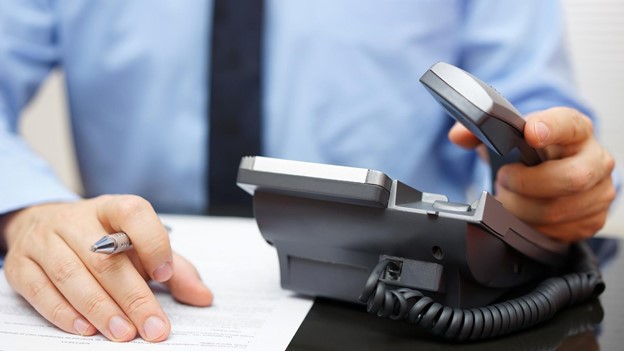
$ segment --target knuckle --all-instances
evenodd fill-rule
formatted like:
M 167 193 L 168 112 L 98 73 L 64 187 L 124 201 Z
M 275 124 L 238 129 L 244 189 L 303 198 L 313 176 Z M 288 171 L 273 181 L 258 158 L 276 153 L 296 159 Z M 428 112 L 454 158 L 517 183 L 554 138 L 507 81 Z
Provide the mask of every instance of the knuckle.
M 590 167 L 584 165 L 572 164 L 565 173 L 563 180 L 563 186 L 566 191 L 570 193 L 574 193 L 587 190 L 591 187 L 592 183 L 591 182 L 595 176 L 595 171 Z
M 41 219 L 36 219 L 35 221 L 31 222 L 30 226 L 26 230 L 26 232 L 22 235 L 36 241 L 40 242 L 44 242 L 49 245 L 49 240 L 52 238 L 48 225 L 44 223 Z
M 523 194 L 531 189 L 530 177 L 528 180 L 524 173 L 520 172 L 515 168 L 511 168 L 511 166 L 504 166 L 509 167 L 504 170 L 499 171 L 498 177 L 502 177 L 506 183 L 505 187 L 515 192 Z
M 580 134 L 584 135 L 588 135 L 593 134 L 593 124 L 590 118 L 581 112 L 575 109 L 567 108 L 569 116 L 572 120 L 573 129 L 574 137 L 576 137 Z
M 558 223 L 562 222 L 565 218 L 566 217 L 565 212 L 562 208 L 562 206 L 547 206 L 543 211 L 542 215 L 542 219 L 544 223 Z
M 607 213 L 603 213 L 592 217 L 583 223 L 583 225 L 579 227 L 579 238 L 583 240 L 591 238 L 599 231 L 603 228 L 606 223 L 607 217 Z
M 112 209 L 112 213 L 119 222 L 127 224 L 134 223 L 147 213 L 154 212 L 151 204 L 142 197 L 134 195 L 117 195 L 114 199 Z
M 152 303 L 152 295 L 148 290 L 139 288 L 135 288 L 130 290 L 123 298 L 122 306 L 124 307 L 124 311 L 129 315 L 139 313 Z
M 615 186 L 611 183 L 611 185 L 608 189 L 605 194 L 605 201 L 610 205 L 616 199 L 617 195 L 617 190 Z
M 76 276 L 77 276 L 82 268 L 80 264 L 79 264 L 74 260 L 68 259 L 63 260 L 54 265 L 51 270 L 50 275 L 51 280 L 57 285 L 62 285 L 71 280 Z
M 68 312 L 69 312 L 68 307 L 63 301 L 59 301 L 54 304 L 54 306 L 51 311 L 50 318 L 50 322 L 51 322 L 55 325 L 59 326 L 63 325 L 66 319 L 65 316 L 67 316 Z
M 20 276 L 20 268 L 25 265 L 19 263 L 24 262 L 25 260 L 27 260 L 25 257 L 21 256 L 16 257 L 13 251 L 10 251 L 5 258 L 4 266 L 4 270 L 5 276 L 10 285 L 14 286 L 16 282 Z
M 605 151 L 604 154 L 604 166 L 606 170 L 606 172 L 610 175 L 613 171 L 615 168 L 615 160 L 613 156 L 609 153 Z
M 603 212 L 598 216 L 596 218 L 590 225 L 591 235 L 595 234 L 597 232 L 603 228 L 606 223 L 607 219 L 607 212 Z
M 105 203 L 111 201 L 113 199 L 119 195 L 103 194 L 86 201 L 101 202 Z
M 107 305 L 109 300 L 107 296 L 102 294 L 96 293 L 92 293 L 94 294 L 87 295 L 85 299 L 87 315 L 99 315 L 108 310 Z
M 93 260 L 91 264 L 94 272 L 99 275 L 109 275 L 118 272 L 122 269 L 122 262 L 119 257 L 104 255 L 96 255 Z
M 53 222 L 58 223 L 72 223 L 76 217 L 77 213 L 72 206 L 65 205 L 67 206 L 63 206 L 57 207 L 55 211 L 50 215 Z
M 153 209 L 150 203 L 142 197 L 134 195 L 121 195 L 116 198 L 115 205 L 115 215 L 123 221 L 127 221 L 131 220 L 135 218 L 139 215 L 144 212 Z
M 582 119 L 581 124 L 584 131 L 589 135 L 593 135 L 594 133 L 594 125 L 592 120 L 587 116 L 579 112 L 577 113 L 579 114 L 581 121 Z
M 155 258 L 157 257 L 161 257 L 166 254 L 167 250 L 167 246 L 162 244 L 164 243 L 160 240 L 151 240 L 145 244 L 142 249 L 142 250 L 150 256 Z
M 549 110 L 555 118 L 552 119 L 549 123 L 560 133 L 561 133 L 559 137 L 574 140 L 582 140 L 587 138 L 593 134 L 593 123 L 589 117 L 588 117 L 580 111 L 569 107 L 555 107 Z
M 22 292 L 22 294 L 26 300 L 31 301 L 39 300 L 40 295 L 41 295 L 49 288 L 51 288 L 49 281 L 36 280 L 32 280 L 25 283 Z

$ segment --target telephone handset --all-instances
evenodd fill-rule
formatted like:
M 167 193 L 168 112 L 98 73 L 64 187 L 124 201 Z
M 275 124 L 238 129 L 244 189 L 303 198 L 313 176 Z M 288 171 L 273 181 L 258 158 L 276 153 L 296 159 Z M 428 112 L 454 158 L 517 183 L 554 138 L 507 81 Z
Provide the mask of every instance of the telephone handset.
M 472 75 L 455 66 L 442 62 L 437 62 L 421 77 L 420 81 L 440 104 L 445 107 L 448 113 L 456 120 L 461 123 L 491 149 L 499 155 L 504 156 L 514 149 L 518 149 L 520 153 L 520 161 L 530 166 L 538 164 L 546 159 L 541 150 L 532 149 L 523 138 L 525 122 L 521 115 L 512 104 L 493 88 Z
M 479 199 L 472 204 L 452 203 L 445 195 L 422 192 L 375 170 L 253 156 L 242 158 L 239 168 L 237 184 L 253 196 L 254 216 L 265 240 L 277 249 L 282 287 L 304 294 L 366 304 L 368 311 L 383 317 L 409 321 L 448 339 L 469 340 L 492 338 L 526 328 L 548 319 L 558 310 L 567 305 L 588 299 L 601 293 L 605 289 L 596 261 L 588 247 L 583 244 L 568 245 L 542 235 L 507 211 L 493 196 L 484 191 Z M 522 160 L 529 165 L 541 162 L 540 153 L 527 146 L 522 135 L 524 121 L 510 104 L 490 87 L 460 69 L 444 63 L 437 63 L 420 79 L 452 116 L 462 122 L 488 146 L 503 154 L 515 148 L 520 150 Z

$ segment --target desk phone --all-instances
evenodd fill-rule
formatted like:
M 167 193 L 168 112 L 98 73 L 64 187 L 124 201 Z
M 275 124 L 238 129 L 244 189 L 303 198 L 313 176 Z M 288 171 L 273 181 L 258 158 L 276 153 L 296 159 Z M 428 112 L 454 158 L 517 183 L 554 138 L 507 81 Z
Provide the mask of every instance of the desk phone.
M 445 195 L 425 192 L 391 178 L 379 170 L 252 156 L 242 158 L 238 173 L 237 185 L 253 196 L 254 215 L 263 238 L 277 249 L 282 287 L 303 294 L 365 304 L 368 311 L 382 317 L 407 321 L 447 339 L 472 340 L 492 338 L 532 326 L 550 318 L 563 307 L 599 295 L 605 288 L 594 256 L 584 243 L 566 244 L 543 235 L 508 212 L 494 196 L 484 191 L 478 200 L 470 204 L 451 202 Z M 461 69 L 439 61 L 421 77 L 421 82 L 450 115 L 463 124 L 491 149 L 503 155 L 517 149 L 521 162 L 535 166 L 544 159 L 540 152 L 528 146 L 523 137 L 524 121 L 514 107 L 494 89 Z

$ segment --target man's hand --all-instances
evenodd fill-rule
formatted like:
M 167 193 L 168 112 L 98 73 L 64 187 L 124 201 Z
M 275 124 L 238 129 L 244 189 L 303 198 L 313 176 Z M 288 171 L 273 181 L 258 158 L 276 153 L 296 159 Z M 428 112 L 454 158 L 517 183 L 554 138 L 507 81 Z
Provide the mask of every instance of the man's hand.
M 496 196 L 507 209 L 542 233 L 563 241 L 575 241 L 589 238 L 604 226 L 610 206 L 616 195 L 616 190 L 612 181 L 611 174 L 614 168 L 614 158 L 595 140 L 591 120 L 576 110 L 560 107 L 534 113 L 527 117 L 524 134 L 529 145 L 537 149 L 544 149 L 548 159 L 539 165 L 528 167 L 518 163 L 502 166 L 498 173 L 495 186 Z M 479 145 L 478 139 L 462 126 L 457 123 L 450 132 L 448 137 L 455 143 L 468 149 Z
M 165 340 L 170 332 L 170 322 L 145 281 L 151 279 L 164 283 L 169 287 L 174 297 L 181 302 L 199 306 L 206 306 L 212 304 L 212 293 L 201 281 L 197 271 L 189 262 L 171 251 L 167 232 L 149 203 L 140 197 L 125 195 L 121 196 L 105 196 L 69 204 L 48 204 L 35 206 L 18 211 L 3 219 L 4 237 L 7 248 L 4 270 L 9 284 L 32 305 L 45 318 L 63 330 L 75 334 L 92 335 L 99 331 L 112 341 L 131 341 L 138 333 L 143 339 L 154 342 Z M 104 235 L 121 231 L 126 232 L 133 242 L 134 250 L 114 255 L 108 255 L 91 252 L 88 247 Z

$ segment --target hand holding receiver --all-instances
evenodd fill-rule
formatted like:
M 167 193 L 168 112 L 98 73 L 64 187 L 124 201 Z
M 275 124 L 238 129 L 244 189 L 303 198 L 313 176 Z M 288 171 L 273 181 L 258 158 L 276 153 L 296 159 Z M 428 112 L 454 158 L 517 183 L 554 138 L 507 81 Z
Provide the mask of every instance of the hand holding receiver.
M 496 197 L 514 214 L 543 233 L 563 241 L 576 241 L 590 238 L 603 227 L 606 221 L 609 209 L 616 196 L 616 189 L 613 182 L 612 175 L 615 165 L 614 159 L 595 138 L 591 120 L 578 111 L 568 108 L 560 107 L 534 113 L 528 116 L 524 132 L 527 142 L 530 146 L 544 151 L 547 161 L 534 167 L 527 167 L 521 164 L 511 164 L 504 166 L 499 170 L 496 185 Z
M 168 286 L 174 297 L 182 302 L 199 306 L 208 306 L 212 300 L 212 293 L 202 284 L 198 273 L 189 262 L 171 251 L 166 231 L 150 204 L 139 196 L 122 195 L 118 196 L 106 196 L 70 203 L 43 204 L 20 210 L 3 217 L 2 230 L 7 248 L 4 270 L 10 285 L 32 305 L 45 318 L 66 332 L 83 335 L 92 335 L 99 331 L 112 341 L 130 341 L 138 334 L 145 340 L 157 342 L 167 339 L 171 326 L 167 317 L 147 284 L 147 280 L 152 279 Z M 134 250 L 119 255 L 104 255 L 91 252 L 89 246 L 103 235 L 121 231 L 127 233 L 134 245 Z
M 513 150 L 519 150 L 521 163 L 505 165 L 497 173 L 495 188 L 496 197 L 512 213 L 544 234 L 562 241 L 570 242 L 588 238 L 595 234 L 605 223 L 609 207 L 615 198 L 616 192 L 611 177 L 614 166 L 613 158 L 595 139 L 591 120 L 577 111 L 569 108 L 556 108 L 536 113 L 528 117 L 526 123 L 517 110 L 493 88 L 466 72 L 454 66 L 439 62 L 423 75 L 421 82 L 458 122 L 449 133 L 450 140 L 461 146 L 471 148 L 483 143 L 502 157 Z

